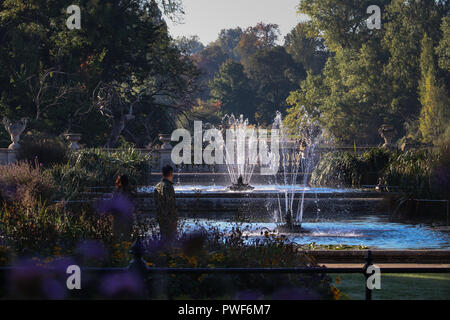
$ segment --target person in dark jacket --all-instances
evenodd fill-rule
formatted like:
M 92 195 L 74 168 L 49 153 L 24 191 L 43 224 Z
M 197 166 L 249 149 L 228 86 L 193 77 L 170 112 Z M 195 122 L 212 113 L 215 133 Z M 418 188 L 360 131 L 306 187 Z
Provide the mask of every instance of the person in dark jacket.
M 116 179 L 115 184 L 116 188 L 114 192 L 112 201 L 114 202 L 116 208 L 113 213 L 114 218 L 113 223 L 113 234 L 116 242 L 131 241 L 131 237 L 133 229 L 134 214 L 135 206 L 134 204 L 135 194 L 131 186 L 127 175 L 119 174 Z
M 173 168 L 167 164 L 162 170 L 162 180 L 156 185 L 154 193 L 154 198 L 156 206 L 157 218 L 160 227 L 161 241 L 168 244 L 177 239 L 178 215 L 176 205 L 176 200 L 173 182 Z

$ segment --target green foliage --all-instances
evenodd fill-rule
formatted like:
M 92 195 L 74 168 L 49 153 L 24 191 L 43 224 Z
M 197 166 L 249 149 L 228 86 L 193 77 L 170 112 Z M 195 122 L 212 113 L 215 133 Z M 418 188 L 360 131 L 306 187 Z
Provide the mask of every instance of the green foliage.
M 284 237 L 273 236 L 267 233 L 257 240 L 249 240 L 244 234 L 243 229 L 237 227 L 229 234 L 224 234 L 217 231 L 213 231 L 196 235 L 182 235 L 179 241 L 172 250 L 153 250 L 144 257 L 153 267 L 174 267 L 237 268 L 251 268 L 264 267 L 268 268 L 285 267 L 306 267 L 315 265 L 310 258 Z M 205 275 L 199 276 L 181 275 L 171 279 L 167 294 L 173 298 L 187 297 L 195 299 L 217 299 L 223 297 L 235 297 L 239 292 L 246 291 L 256 292 L 262 296 L 269 298 L 281 290 L 299 290 L 308 296 L 318 299 L 329 299 L 338 298 L 340 294 L 334 295 L 330 285 L 331 281 L 326 275 L 270 275 Z
M 375 144 L 379 142 L 378 129 L 385 120 L 396 121 L 388 109 L 389 100 L 385 93 L 386 87 L 382 74 L 377 71 L 382 65 L 378 58 L 381 53 L 381 48 L 375 43 L 370 42 L 357 50 L 347 49 L 338 51 L 334 57 L 329 58 L 322 75 L 308 74 L 307 80 L 303 81 L 300 90 L 292 92 L 287 101 L 291 107 L 288 114 L 289 125 L 295 127 L 295 119 L 303 107 L 320 122 L 322 126 L 339 142 L 351 144 L 355 141 L 359 144 Z
M 238 115 L 242 114 L 249 115 L 255 115 L 256 109 L 254 98 L 254 94 L 250 85 L 250 81 L 244 71 L 244 67 L 240 64 L 229 60 L 223 64 L 213 80 L 210 84 L 212 97 L 220 102 L 224 114 L 233 114 Z
M 378 178 L 382 176 L 385 169 L 393 153 L 383 148 L 376 148 L 361 154 L 357 154 L 349 152 L 333 152 L 323 155 L 312 175 L 310 184 L 317 186 L 359 187 L 362 185 L 376 185 L 378 182 Z
M 176 39 L 175 43 L 182 53 L 189 56 L 200 53 L 205 48 L 203 44 L 200 41 L 199 37 L 198 36 L 194 36 L 188 37 L 184 36 Z
M 241 61 L 241 57 L 238 51 L 238 46 L 241 40 L 243 34 L 243 30 L 239 27 L 231 29 L 223 29 L 219 34 L 218 39 L 213 43 L 221 47 L 224 52 L 232 59 L 237 62 Z
M 432 40 L 425 34 L 422 43 L 422 51 L 420 59 L 421 74 L 422 74 L 419 84 L 420 99 L 422 106 L 419 121 L 419 126 L 424 142 L 431 143 L 437 143 L 446 130 L 450 125 L 450 98 L 447 91 L 444 86 L 438 83 L 434 56 Z
M 402 187 L 403 190 L 409 193 L 422 196 L 433 196 L 430 193 L 432 187 L 430 178 L 436 161 L 436 154 L 428 150 L 419 150 L 417 151 L 411 150 L 404 153 L 398 154 L 395 156 L 387 167 L 383 180 L 389 185 Z
M 78 196 L 81 192 L 87 192 L 91 187 L 109 187 L 113 186 L 116 178 L 119 173 L 128 175 L 131 184 L 134 186 L 147 183 L 148 175 L 150 172 L 150 162 L 149 157 L 134 149 L 119 151 L 109 151 L 98 149 L 92 149 L 88 150 L 81 150 L 70 154 L 67 164 L 54 166 L 49 171 L 56 183 L 60 187 L 60 195 L 68 199 Z
M 252 63 L 249 60 L 252 56 L 259 52 L 269 50 L 275 47 L 277 41 L 280 34 L 279 26 L 275 24 L 266 24 L 261 22 L 255 26 L 249 27 L 245 30 L 241 36 L 237 49 L 238 52 L 241 57 L 241 61 L 246 68 Z
M 359 187 L 363 185 L 376 185 L 380 180 L 383 185 L 397 187 L 406 194 L 415 197 L 424 197 L 442 199 L 450 199 L 450 143 L 442 144 L 441 149 L 433 150 L 424 149 L 410 150 L 405 152 L 391 151 L 383 148 L 379 148 L 360 154 L 356 154 L 348 152 L 333 152 L 323 155 L 312 175 L 311 184 L 315 186 L 346 187 Z
M 324 39 L 319 37 L 317 34 L 312 36 L 308 29 L 309 23 L 299 23 L 285 38 L 285 44 L 286 50 L 293 58 L 297 63 L 302 64 L 307 71 L 311 70 L 313 74 L 317 74 L 321 72 L 328 57 L 328 54 L 325 49 L 324 43 Z
M 381 32 L 377 30 L 373 31 L 367 29 L 366 19 L 370 16 L 365 12 L 370 5 L 378 5 L 383 9 L 385 4 L 390 2 L 387 0 L 377 0 L 379 1 L 368 0 L 302 0 L 299 6 L 299 12 L 306 14 L 311 17 L 311 21 L 308 25 L 308 30 L 311 35 L 322 33 L 328 47 L 334 52 L 340 49 L 357 49 L 361 47 L 361 44 L 365 43 L 374 36 L 378 36 Z
M 307 50 L 309 42 L 320 36 L 324 41 L 324 46 L 329 50 L 328 59 L 321 73 L 316 75 L 312 72 L 296 92 L 291 93 L 288 102 L 291 107 L 288 116 L 289 126 L 295 126 L 295 121 L 303 107 L 319 121 L 329 134 L 339 142 L 346 144 L 375 144 L 379 143 L 378 128 L 383 124 L 393 125 L 399 134 L 417 137 L 419 129 L 418 120 L 422 106 L 418 93 L 425 92 L 426 78 L 421 81 L 420 64 L 421 42 L 425 34 L 429 36 L 428 56 L 433 55 L 433 48 L 437 47 L 441 67 L 445 66 L 446 28 L 445 18 L 448 13 L 448 4 L 444 1 L 409 1 L 395 0 L 391 1 L 321 0 L 306 0 L 300 2 L 299 11 L 307 15 L 312 19 L 287 36 L 287 49 L 293 56 L 314 54 L 313 48 Z M 445 86 L 448 82 L 448 70 L 436 70 L 434 79 L 428 80 L 427 107 L 422 118 L 429 118 L 425 126 L 442 134 L 447 125 L 444 114 L 436 110 L 448 105 L 448 97 Z M 368 30 L 366 22 L 367 17 L 366 10 L 369 5 L 379 5 L 382 12 L 382 30 Z M 440 123 L 434 129 L 431 125 L 438 118 Z
M 21 147 L 17 153 L 17 157 L 19 161 L 26 161 L 30 163 L 35 163 L 36 161 L 41 164 L 46 168 L 50 167 L 56 164 L 62 164 L 67 161 L 68 153 L 68 148 L 66 144 L 59 139 L 48 139 L 44 138 L 42 139 L 34 139 L 30 140 L 24 139 L 24 141 L 21 141 Z
M 306 73 L 302 65 L 296 63 L 291 56 L 287 53 L 285 48 L 279 46 L 271 49 L 259 51 L 250 57 L 246 67 L 246 71 L 252 82 L 256 96 L 257 112 L 255 116 L 256 120 L 261 124 L 270 125 L 273 121 L 274 114 L 279 110 L 283 111 L 287 109 L 286 99 L 291 91 L 295 89 L 298 85 L 299 81 L 305 78 Z
M 442 38 L 439 45 L 437 49 L 437 51 L 439 58 L 439 64 L 440 68 L 449 72 L 450 70 L 450 17 L 446 16 L 442 21 L 441 30 L 443 34 Z
M 11 118 L 31 117 L 30 128 L 56 136 L 65 131 L 88 133 L 90 137 L 89 142 L 98 145 L 107 139 L 117 127 L 112 119 L 103 117 L 97 108 L 93 108 L 92 97 L 97 97 L 94 92 L 100 82 L 126 87 L 135 92 L 141 89 L 141 103 L 134 106 L 134 122 L 127 123 L 123 137 L 141 146 L 149 143 L 135 137 L 155 137 L 155 131 L 167 129 L 156 120 L 153 112 L 179 112 L 176 106 L 189 104 L 191 94 L 195 89 L 197 71 L 191 60 L 184 58 L 170 37 L 158 4 L 168 16 L 173 17 L 182 13 L 181 0 L 164 0 L 152 1 L 142 0 L 120 1 L 110 0 L 100 1 L 82 0 L 77 2 L 83 12 L 81 30 L 68 30 L 66 23 L 67 15 L 64 11 L 70 3 L 51 0 L 35 0 L 31 1 L 1 1 L 0 6 L 0 33 L 2 37 L 0 55 L 0 61 L 3 71 L 0 75 L 0 113 Z M 131 103 L 126 97 L 121 97 L 126 107 Z M 113 116 L 118 119 L 123 110 Z
M 107 243 L 112 243 L 110 222 L 107 217 L 103 217 L 90 213 L 75 214 L 71 212 L 66 212 L 53 206 L 48 206 L 43 203 L 36 203 L 36 205 L 25 210 L 22 206 L 12 205 L 5 205 L 0 211 L 0 233 L 7 239 L 6 243 L 18 256 L 35 255 L 46 257 L 53 257 L 61 255 L 63 247 L 66 253 L 73 253 L 73 252 L 80 240 L 94 239 Z
M 193 125 L 193 121 L 197 120 L 202 121 L 206 124 L 207 123 L 211 124 L 217 127 L 221 124 L 223 116 L 224 116 L 222 110 L 220 101 L 215 102 L 207 101 L 203 101 L 200 99 L 198 99 L 196 104 L 187 112 L 179 116 L 177 126 L 183 128 L 193 131 L 194 129 Z

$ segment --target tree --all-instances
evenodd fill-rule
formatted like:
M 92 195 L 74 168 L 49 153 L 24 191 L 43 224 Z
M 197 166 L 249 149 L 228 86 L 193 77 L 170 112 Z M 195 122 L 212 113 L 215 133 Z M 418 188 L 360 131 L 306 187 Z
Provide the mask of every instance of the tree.
M 221 47 L 225 54 L 237 62 L 240 62 L 241 57 L 238 51 L 238 46 L 243 34 L 243 30 L 239 27 L 232 29 L 224 29 L 220 31 L 218 39 L 213 43 Z
M 255 104 L 255 95 L 251 88 L 249 79 L 244 71 L 244 67 L 240 64 L 235 62 L 230 59 L 224 63 L 210 85 L 212 98 L 220 102 L 222 107 L 222 111 L 227 114 L 233 114 L 238 115 L 243 114 L 251 120 L 254 116 L 256 111 Z
M 378 58 L 382 49 L 380 45 L 368 43 L 358 50 L 352 49 L 342 49 L 336 52 L 335 57 L 330 57 L 321 75 L 314 75 L 310 72 L 306 80 L 302 82 L 300 91 L 292 92 L 287 102 L 293 107 L 289 110 L 287 118 L 290 126 L 295 126 L 296 119 L 301 118 L 305 111 L 321 123 L 324 129 L 338 142 L 350 144 L 356 140 L 359 144 L 375 144 L 379 142 L 378 127 L 385 122 L 392 123 L 396 118 L 389 111 L 389 97 L 385 95 L 386 85 L 383 81 L 383 75 L 378 71 L 383 64 Z
M 271 49 L 260 50 L 249 58 L 246 68 L 246 72 L 251 80 L 257 97 L 256 102 L 258 106 L 255 118 L 261 124 L 271 124 L 277 110 L 284 112 L 288 107 L 286 100 L 290 92 L 296 89 L 301 80 L 305 78 L 306 74 L 302 65 L 296 63 L 291 56 L 286 51 L 284 47 L 279 46 Z
M 190 56 L 200 53 L 205 48 L 203 44 L 201 42 L 199 37 L 198 36 L 194 36 L 188 37 L 184 36 L 182 37 L 178 37 L 175 42 L 180 51 L 184 54 Z
M 380 30 L 368 30 L 366 22 L 370 15 L 367 12 L 367 8 L 371 5 L 378 5 L 383 9 L 385 4 L 389 3 L 389 0 L 301 0 L 299 7 L 299 12 L 306 14 L 311 18 L 311 22 L 306 25 L 311 37 L 319 34 L 323 35 L 327 46 L 330 50 L 335 51 L 340 48 L 347 49 L 359 49 L 366 41 L 382 34 Z
M 213 79 L 215 75 L 219 70 L 221 65 L 230 58 L 223 50 L 219 45 L 211 44 L 198 54 L 193 57 L 193 59 L 197 67 L 201 71 L 201 75 L 199 80 L 201 89 L 199 96 L 202 100 L 208 100 L 210 96 L 210 91 L 209 84 Z
M 437 143 L 440 137 L 447 129 L 450 125 L 450 109 L 449 111 L 450 100 L 447 91 L 444 86 L 439 84 L 436 78 L 436 72 L 435 59 L 432 40 L 425 34 L 422 41 L 420 61 L 421 77 L 419 85 L 420 99 L 422 106 L 419 121 L 420 125 L 419 127 L 424 141 L 428 143 Z
M 324 39 L 317 35 L 311 36 L 307 29 L 309 23 L 299 23 L 285 38 L 285 43 L 286 51 L 293 57 L 294 61 L 304 66 L 306 70 L 311 70 L 315 74 L 320 73 L 328 57 L 328 55 L 324 43 Z
M 421 73 L 420 69 L 421 43 L 424 34 L 428 35 L 432 41 L 434 46 L 438 43 L 441 36 L 440 26 L 441 20 L 448 10 L 446 8 L 445 1 L 430 1 L 414 0 L 410 1 L 394 0 L 386 7 L 385 19 L 388 21 L 383 28 L 384 36 L 382 41 L 384 48 L 389 52 L 389 60 L 384 69 L 385 76 L 387 81 L 391 82 L 392 102 L 390 106 L 400 114 L 404 115 L 405 121 L 412 116 L 416 117 L 419 115 L 421 107 L 417 90 Z
M 126 131 L 137 130 L 134 135 L 141 135 L 140 128 L 149 125 L 147 115 L 155 109 L 167 108 L 173 112 L 193 101 L 191 94 L 195 90 L 197 71 L 191 60 L 183 58 L 169 36 L 160 7 L 172 18 L 179 14 L 181 2 L 177 0 L 131 0 L 118 2 L 113 0 L 98 1 L 84 0 L 79 1 L 83 14 L 81 30 L 69 30 L 65 23 L 67 6 L 53 0 L 33 0 L 28 2 L 10 1 L 0 3 L 0 35 L 1 39 L 0 62 L 5 71 L 0 77 L 1 92 L 0 99 L 0 110 L 3 115 L 34 115 L 38 120 L 32 122 L 31 127 L 57 135 L 66 130 L 76 130 L 89 136 L 88 142 L 106 140 L 108 127 L 111 131 L 110 138 L 116 130 L 113 122 L 105 122 L 97 111 L 96 97 L 92 100 L 92 94 L 99 84 L 111 87 L 128 88 L 132 93 L 145 84 L 146 90 L 142 94 L 141 107 L 135 109 L 139 116 L 127 124 Z M 127 101 L 127 96 L 121 96 L 122 101 Z
M 275 47 L 277 41 L 280 34 L 279 26 L 275 24 L 267 24 L 260 22 L 256 26 L 247 28 L 242 35 L 237 49 L 239 54 L 241 57 L 241 61 L 245 67 L 249 58 L 258 52 L 263 50 L 267 50 Z

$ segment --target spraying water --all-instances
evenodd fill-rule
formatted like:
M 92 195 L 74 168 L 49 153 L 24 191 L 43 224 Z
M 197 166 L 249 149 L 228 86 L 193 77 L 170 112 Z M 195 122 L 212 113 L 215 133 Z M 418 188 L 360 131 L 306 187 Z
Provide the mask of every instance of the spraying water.
M 321 135 L 321 131 L 317 123 L 311 119 L 303 107 L 303 117 L 297 121 L 297 124 L 295 129 L 285 127 L 281 113 L 277 112 L 273 125 L 273 129 L 279 131 L 280 141 L 280 159 L 272 159 L 272 161 L 280 161 L 281 177 L 279 184 L 284 187 L 282 194 L 278 196 L 279 216 L 277 220 L 288 230 L 293 231 L 300 228 L 303 221 L 303 217 L 306 187 L 308 182 L 308 178 L 314 168 L 315 160 L 315 151 Z M 300 174 L 303 188 L 299 200 L 295 201 L 298 196 L 296 185 Z M 282 200 L 284 200 L 284 208 L 282 205 Z
M 227 141 L 225 149 L 225 162 L 232 185 L 229 189 L 236 191 L 246 191 L 254 189 L 250 185 L 251 178 L 255 169 L 257 162 L 255 158 L 250 155 L 256 150 L 258 141 L 257 137 L 257 133 L 255 129 L 250 127 L 248 119 L 244 119 L 242 114 L 238 119 L 233 115 L 230 116 L 226 115 L 222 121 L 222 133 L 224 136 L 224 141 Z

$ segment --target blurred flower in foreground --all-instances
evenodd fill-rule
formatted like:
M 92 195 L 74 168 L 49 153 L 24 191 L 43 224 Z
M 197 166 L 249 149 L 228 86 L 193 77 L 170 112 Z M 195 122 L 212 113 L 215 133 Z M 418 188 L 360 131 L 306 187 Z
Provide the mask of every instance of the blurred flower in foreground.
M 97 212 L 101 214 L 105 214 L 122 215 L 131 217 L 134 211 L 134 205 L 132 201 L 127 197 L 123 195 L 119 194 L 115 194 L 112 199 L 104 200 L 100 200 L 95 203 L 95 208 Z
M 88 241 L 83 241 L 79 243 L 75 251 L 78 256 L 80 256 L 81 259 L 86 260 L 91 260 L 102 261 L 107 255 L 107 250 L 103 244 L 97 241 L 87 240 Z
M 30 261 L 21 261 L 15 265 L 9 279 L 10 297 L 14 299 L 42 299 L 59 300 L 64 299 L 67 291 L 65 287 L 64 288 L 65 282 L 60 280 L 57 274 L 58 273 L 43 266 L 38 266 L 34 263 Z
M 129 272 L 125 272 L 106 276 L 102 279 L 100 290 L 103 298 L 110 299 L 139 299 L 144 298 L 145 287 L 144 286 L 144 281 L 138 276 Z

